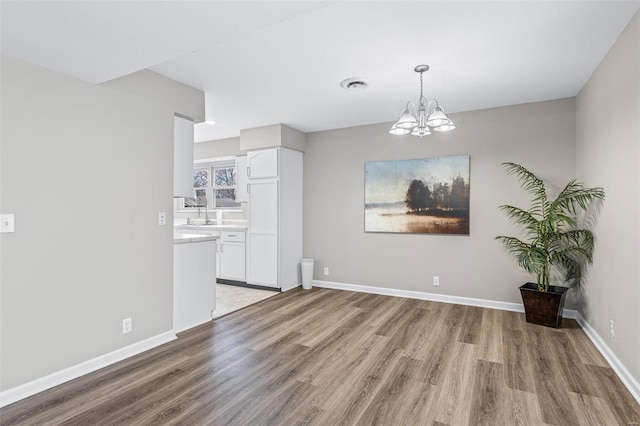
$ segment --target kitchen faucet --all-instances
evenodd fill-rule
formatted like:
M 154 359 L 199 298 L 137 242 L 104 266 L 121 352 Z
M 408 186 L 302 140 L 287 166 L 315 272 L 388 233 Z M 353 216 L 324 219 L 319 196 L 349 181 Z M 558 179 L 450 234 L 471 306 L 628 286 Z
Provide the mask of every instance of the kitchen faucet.
M 208 207 L 206 204 L 204 209 L 205 213 L 205 225 L 206 225 L 210 224 L 210 220 L 208 216 Z
M 208 215 L 208 202 L 206 196 L 202 196 L 198 197 L 198 217 L 201 217 L 201 212 L 200 208 L 204 206 L 200 203 L 204 200 L 204 204 L 205 220 L 204 224 L 207 225 L 211 223 L 209 218 Z

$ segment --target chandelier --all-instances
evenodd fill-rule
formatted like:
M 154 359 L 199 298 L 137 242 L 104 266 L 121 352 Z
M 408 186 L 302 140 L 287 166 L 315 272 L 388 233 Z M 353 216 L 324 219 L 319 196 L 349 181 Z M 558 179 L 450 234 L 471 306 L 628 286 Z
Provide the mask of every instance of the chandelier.
M 420 73 L 420 95 L 418 108 L 412 101 L 408 102 L 400 117 L 388 132 L 393 135 L 402 135 L 411 134 L 420 137 L 431 134 L 431 131 L 445 132 L 457 128 L 454 124 L 446 115 L 443 108 L 436 99 L 428 100 L 423 96 L 423 73 L 430 69 L 428 65 L 419 65 L 414 68 L 414 71 Z

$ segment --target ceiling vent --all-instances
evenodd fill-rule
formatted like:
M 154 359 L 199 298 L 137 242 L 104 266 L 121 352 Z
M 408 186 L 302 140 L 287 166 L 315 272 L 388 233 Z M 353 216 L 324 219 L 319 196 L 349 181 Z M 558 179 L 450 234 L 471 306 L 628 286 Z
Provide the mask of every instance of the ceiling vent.
M 368 83 L 364 80 L 360 78 L 355 77 L 353 78 L 349 78 L 344 80 L 339 84 L 342 88 L 348 91 L 360 91 L 365 89 L 368 87 Z

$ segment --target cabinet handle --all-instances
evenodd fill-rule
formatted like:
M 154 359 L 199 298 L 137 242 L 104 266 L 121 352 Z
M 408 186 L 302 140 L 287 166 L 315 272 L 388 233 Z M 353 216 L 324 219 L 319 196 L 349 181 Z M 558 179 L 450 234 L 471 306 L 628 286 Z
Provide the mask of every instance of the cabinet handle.
M 231 237 L 236 237 L 236 234 L 229 234 L 226 236 Z
M 250 185 L 251 184 L 247 183 L 247 193 L 250 193 Z
M 247 167 L 247 177 L 250 177 L 250 167 Z

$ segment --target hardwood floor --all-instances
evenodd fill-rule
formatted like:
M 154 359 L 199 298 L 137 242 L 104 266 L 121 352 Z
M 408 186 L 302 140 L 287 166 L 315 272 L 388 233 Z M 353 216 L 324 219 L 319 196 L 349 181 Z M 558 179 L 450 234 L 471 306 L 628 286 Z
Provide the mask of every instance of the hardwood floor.
M 575 322 L 567 319 L 560 330 L 526 324 L 523 314 L 456 305 L 326 289 L 296 290 L 278 295 L 210 323 L 182 333 L 177 340 L 1 409 L 1 425 L 85 425 L 142 424 L 282 425 L 308 424 L 321 425 L 640 425 L 640 407 Z

